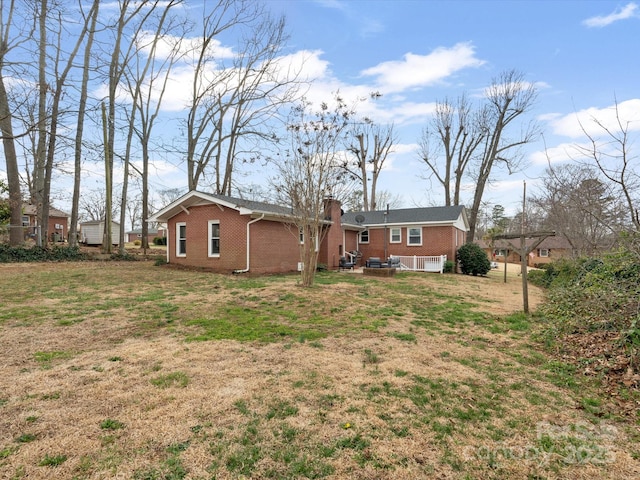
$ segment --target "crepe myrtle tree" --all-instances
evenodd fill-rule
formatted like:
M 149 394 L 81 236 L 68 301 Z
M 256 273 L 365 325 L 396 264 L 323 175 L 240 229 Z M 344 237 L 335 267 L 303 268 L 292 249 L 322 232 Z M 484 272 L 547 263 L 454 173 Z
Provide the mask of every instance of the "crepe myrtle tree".
M 291 207 L 291 213 L 289 227 L 291 233 L 300 239 L 301 282 L 302 286 L 309 287 L 313 285 L 318 261 L 319 247 L 326 232 L 325 200 L 329 197 L 341 198 L 350 185 L 351 180 L 341 167 L 343 153 L 339 148 L 343 143 L 353 112 L 337 93 L 330 104 L 325 102 L 316 107 L 309 101 L 304 100 L 292 108 L 286 126 L 288 149 L 276 154 L 272 160 L 276 173 L 271 182 L 280 203 Z

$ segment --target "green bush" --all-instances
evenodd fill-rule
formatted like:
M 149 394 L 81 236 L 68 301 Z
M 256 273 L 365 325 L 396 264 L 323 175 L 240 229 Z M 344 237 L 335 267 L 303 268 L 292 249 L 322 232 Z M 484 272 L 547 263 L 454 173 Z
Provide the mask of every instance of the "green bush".
M 166 246 L 167 244 L 167 237 L 155 237 L 153 240 L 153 244 L 157 246 Z
M 464 274 L 470 274 L 475 276 L 480 275 L 486 275 L 491 269 L 491 263 L 485 251 L 477 244 L 470 243 L 464 245 L 458 249 L 457 255 L 457 259 L 460 263 L 461 272 Z
M 451 261 L 452 260 L 447 260 L 444 265 L 443 272 L 446 273 L 453 273 L 454 271 L 455 266 L 455 262 Z

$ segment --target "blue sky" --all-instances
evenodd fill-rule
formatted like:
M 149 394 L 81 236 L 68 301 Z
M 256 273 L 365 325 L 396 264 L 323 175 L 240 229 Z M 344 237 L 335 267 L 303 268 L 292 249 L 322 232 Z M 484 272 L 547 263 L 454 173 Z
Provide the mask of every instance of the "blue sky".
M 529 193 L 535 190 L 549 158 L 554 162 L 566 162 L 577 144 L 584 142 L 578 119 L 588 126 L 591 118 L 597 118 L 607 125 L 614 120 L 612 106 L 618 101 L 620 114 L 635 134 L 640 128 L 640 1 L 554 1 L 334 0 L 264 0 L 273 15 L 285 15 L 290 38 L 284 52 L 288 58 L 302 68 L 304 76 L 312 80 L 306 97 L 317 102 L 329 99 L 338 89 L 344 98 L 368 97 L 370 92 L 379 91 L 383 97 L 358 105 L 358 113 L 382 124 L 394 122 L 398 141 L 380 177 L 378 188 L 399 196 L 404 207 L 441 205 L 443 201 L 441 190 L 428 182 L 426 166 L 418 159 L 417 144 L 422 128 L 430 121 L 436 101 L 455 98 L 464 92 L 476 100 L 492 80 L 505 71 L 516 69 L 538 88 L 539 95 L 534 109 L 524 121 L 537 120 L 545 134 L 524 150 L 527 168 L 511 175 L 498 171 L 483 200 L 491 204 L 502 204 L 510 214 L 519 210 L 524 179 Z M 154 159 L 150 188 L 156 191 L 169 188 L 186 189 L 187 179 L 185 161 L 165 155 Z M 167 115 L 173 115 L 184 106 L 184 78 L 176 71 L 163 105 Z M 83 190 L 91 190 L 104 184 L 103 166 L 86 162 L 83 168 Z M 55 180 L 58 191 L 54 192 L 56 207 L 70 211 L 69 177 Z M 235 44 L 232 38 L 224 38 L 217 51 L 232 55 Z M 246 180 L 252 183 L 262 182 L 270 172 L 254 170 Z M 469 203 L 473 185 L 468 185 L 462 200 Z M 198 11 L 197 2 L 190 3 L 188 7 Z M 187 68 L 180 73 L 189 76 Z
M 421 128 L 428 122 L 435 101 L 455 97 L 464 91 L 475 96 L 503 71 L 514 69 L 521 71 L 527 80 L 536 84 L 539 91 L 538 100 L 530 117 L 540 122 L 545 137 L 526 149 L 527 169 L 512 175 L 501 175 L 485 196 L 486 201 L 502 204 L 512 211 L 517 210 L 522 194 L 522 182 L 526 179 L 528 192 L 533 190 L 546 165 L 545 144 L 553 161 L 566 161 L 566 148 L 582 139 L 575 118 L 589 116 L 611 119 L 611 108 L 617 99 L 623 113 L 640 128 L 640 3 L 607 1 L 420 1 L 272 0 L 267 2 L 273 12 L 285 14 L 291 35 L 290 51 L 307 51 L 307 65 L 316 77 L 310 97 L 324 95 L 339 88 L 342 93 L 379 91 L 384 95 L 369 114 L 380 123 L 394 121 L 399 135 L 399 143 L 388 169 L 381 176 L 382 188 L 402 195 L 405 206 L 440 204 L 440 191 L 430 188 L 415 150 Z

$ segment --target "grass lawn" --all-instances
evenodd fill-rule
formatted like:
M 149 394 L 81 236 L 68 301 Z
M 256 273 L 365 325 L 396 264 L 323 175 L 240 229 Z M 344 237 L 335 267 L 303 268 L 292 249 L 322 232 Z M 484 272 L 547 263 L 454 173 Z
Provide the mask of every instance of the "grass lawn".
M 154 266 L 152 262 L 88 262 L 52 264 L 0 264 L 0 479 L 320 479 L 607 479 L 640 478 L 640 452 L 637 420 L 617 416 L 596 382 L 574 367 L 546 354 L 537 338 L 543 318 L 521 315 L 520 277 L 510 274 L 505 285 L 501 272 L 491 272 L 487 278 L 431 274 L 400 274 L 388 279 L 334 272 L 319 273 L 314 289 L 299 288 L 296 276 L 229 276 Z M 531 307 L 543 300 L 540 290 L 529 286 Z

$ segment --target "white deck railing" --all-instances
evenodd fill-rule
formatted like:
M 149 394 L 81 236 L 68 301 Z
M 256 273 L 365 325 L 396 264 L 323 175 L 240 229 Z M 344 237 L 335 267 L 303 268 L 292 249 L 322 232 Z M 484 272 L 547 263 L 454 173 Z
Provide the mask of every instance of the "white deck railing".
M 447 260 L 447 255 L 433 256 L 398 256 L 392 255 L 392 259 L 400 259 L 400 270 L 416 271 L 435 272 L 443 273 L 445 263 Z

